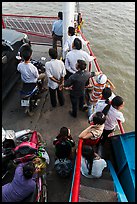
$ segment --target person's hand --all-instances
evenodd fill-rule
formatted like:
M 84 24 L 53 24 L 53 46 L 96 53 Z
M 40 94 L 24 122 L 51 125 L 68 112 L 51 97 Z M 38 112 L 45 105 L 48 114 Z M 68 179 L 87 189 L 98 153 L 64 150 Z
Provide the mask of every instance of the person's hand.
M 68 127 L 68 136 L 70 136 L 70 129 Z
M 68 87 L 64 87 L 65 90 L 72 90 L 72 86 Z
M 102 71 L 96 71 L 95 74 L 97 76 L 100 74 L 102 74 Z
M 60 83 L 59 88 L 60 91 L 63 90 L 64 86 L 65 85 L 61 84 Z

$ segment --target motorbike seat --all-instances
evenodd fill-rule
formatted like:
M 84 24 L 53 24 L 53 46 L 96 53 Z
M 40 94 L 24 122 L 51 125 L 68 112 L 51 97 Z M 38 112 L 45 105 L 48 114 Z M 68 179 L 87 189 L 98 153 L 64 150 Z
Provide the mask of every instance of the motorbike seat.
M 28 97 L 35 93 L 38 89 L 37 84 L 38 83 L 23 83 L 23 86 L 20 92 L 20 94 L 26 96 L 24 97 Z

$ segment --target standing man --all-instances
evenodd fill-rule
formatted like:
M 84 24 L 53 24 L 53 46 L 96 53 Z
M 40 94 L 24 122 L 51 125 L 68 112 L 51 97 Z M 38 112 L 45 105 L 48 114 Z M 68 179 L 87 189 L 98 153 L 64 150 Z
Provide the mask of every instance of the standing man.
M 63 32 L 63 13 L 62 12 L 58 12 L 58 20 L 53 23 L 52 30 L 53 45 L 53 49 L 54 47 L 57 51 L 57 41 L 60 41 L 61 42 L 61 46 L 62 46 L 62 42 Z
M 70 76 L 76 72 L 77 72 L 76 64 L 78 59 L 83 60 L 88 64 L 88 63 L 93 61 L 95 57 L 89 55 L 86 51 L 82 50 L 82 42 L 79 38 L 75 38 L 72 44 L 72 50 L 67 53 L 65 61 L 65 67 L 67 71 L 67 77 L 66 75 L 65 79 L 69 78 L 69 76 Z
M 78 101 L 79 103 L 79 110 L 83 110 L 84 101 L 85 97 L 85 87 L 86 83 L 88 83 L 89 78 L 95 76 L 99 74 L 99 72 L 91 72 L 86 71 L 86 62 L 84 60 L 78 59 L 76 65 L 77 72 L 73 74 L 64 82 L 64 87 L 68 87 L 72 86 L 72 89 L 70 91 L 70 98 L 72 106 L 72 111 L 69 111 L 69 113 L 71 116 L 76 118 L 77 116 L 77 111 Z M 60 88 L 63 87 L 63 83 L 61 86 L 60 84 Z
M 60 84 L 64 83 L 64 77 L 66 74 L 66 70 L 63 62 L 62 61 L 57 59 L 57 50 L 53 48 L 50 48 L 49 51 L 49 56 L 51 57 L 51 61 L 47 62 L 46 62 L 45 66 L 46 68 L 46 72 L 48 79 L 48 85 L 50 94 L 50 98 L 52 107 L 56 107 L 57 103 L 56 97 L 56 93 L 57 93 L 58 99 L 59 102 L 62 107 L 64 104 L 64 99 L 63 90 L 60 90 L 59 87 Z

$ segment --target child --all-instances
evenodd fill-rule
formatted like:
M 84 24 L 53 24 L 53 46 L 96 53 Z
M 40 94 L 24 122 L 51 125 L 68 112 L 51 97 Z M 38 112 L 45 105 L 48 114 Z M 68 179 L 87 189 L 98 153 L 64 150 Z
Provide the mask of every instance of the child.
M 93 119 L 93 124 L 91 125 L 83 131 L 81 133 L 79 136 L 79 138 L 82 138 L 84 140 L 83 143 L 84 144 L 93 146 L 94 145 L 98 143 L 100 139 L 104 128 L 104 124 L 106 119 L 105 115 L 101 112 L 96 112 L 95 114 L 94 112 Z
M 88 178 L 100 178 L 102 176 L 102 172 L 105 167 L 107 167 L 107 164 L 105 160 L 100 157 L 97 153 L 95 153 L 92 147 L 87 145 L 83 145 L 82 147 L 82 151 L 81 166 L 81 171 L 82 175 L 83 175 Z
M 89 91 L 88 92 L 87 101 L 88 99 L 88 107 L 90 113 L 99 99 L 100 100 L 102 96 L 102 92 L 104 88 L 110 86 L 110 87 L 112 90 L 116 88 L 115 87 L 111 81 L 109 80 L 105 74 L 101 74 L 97 76 L 96 81 L 94 85 L 92 84 L 89 86 L 87 87 L 92 89 Z
M 45 78 L 46 77 L 45 73 L 43 73 L 39 74 L 38 70 L 30 61 L 32 55 L 32 51 L 31 47 L 27 44 L 25 44 L 22 48 L 20 52 L 21 57 L 23 61 L 22 61 L 18 64 L 17 69 L 21 74 L 21 78 L 23 82 L 23 83 L 28 84 L 33 84 L 31 85 L 35 87 L 36 83 L 37 83 L 39 79 L 40 80 L 42 81 L 42 85 L 44 84 Z M 43 87 L 41 91 L 45 91 L 46 89 Z

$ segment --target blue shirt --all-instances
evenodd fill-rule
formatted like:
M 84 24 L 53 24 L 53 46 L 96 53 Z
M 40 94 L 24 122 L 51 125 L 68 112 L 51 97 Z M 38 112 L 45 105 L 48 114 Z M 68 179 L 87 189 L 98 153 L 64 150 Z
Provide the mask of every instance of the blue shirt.
M 22 163 L 18 165 L 15 171 L 15 174 L 13 179 L 11 183 L 8 183 L 3 186 L 2 187 L 2 202 L 17 202 L 21 201 L 31 194 L 35 190 L 36 184 L 36 182 L 32 179 L 34 178 L 28 179 L 26 179 L 23 175 L 23 166 L 27 163 Z
M 52 31 L 57 35 L 59 36 L 63 36 L 63 20 L 58 20 L 54 22 L 52 27 Z

